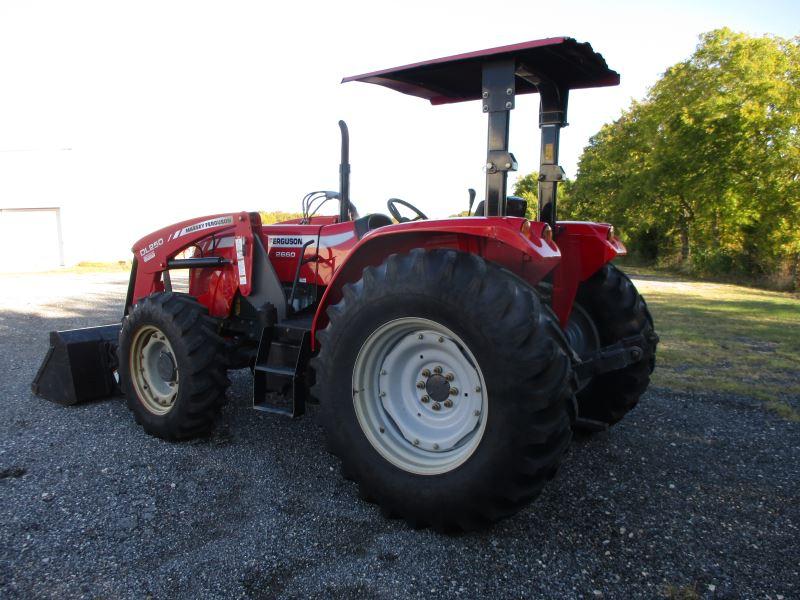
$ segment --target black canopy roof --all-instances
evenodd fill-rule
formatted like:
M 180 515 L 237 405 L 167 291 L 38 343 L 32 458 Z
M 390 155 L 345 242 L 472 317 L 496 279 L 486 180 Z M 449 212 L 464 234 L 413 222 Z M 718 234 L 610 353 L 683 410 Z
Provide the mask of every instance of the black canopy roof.
M 618 85 L 620 80 L 619 74 L 609 68 L 601 54 L 595 52 L 588 43 L 580 43 L 568 36 L 531 41 L 451 56 L 344 78 L 341 82 L 359 81 L 381 85 L 403 93 L 427 99 L 434 105 L 480 99 L 482 89 L 482 65 L 489 59 L 515 59 L 518 71 L 522 70 L 550 80 L 561 88 L 576 89 Z M 516 94 L 536 93 L 537 89 L 531 81 L 517 77 Z

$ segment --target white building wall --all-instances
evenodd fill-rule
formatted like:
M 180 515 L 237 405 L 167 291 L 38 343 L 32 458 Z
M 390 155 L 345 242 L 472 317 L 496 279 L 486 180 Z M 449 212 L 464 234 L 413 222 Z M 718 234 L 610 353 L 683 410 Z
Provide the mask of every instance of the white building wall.
M 130 165 L 110 169 L 108 158 L 90 152 L 73 149 L 47 150 L 22 150 L 0 150 L 0 272 L 39 270 L 58 267 L 60 262 L 69 267 L 85 260 L 102 262 L 131 259 L 131 245 L 143 235 L 179 220 L 190 217 L 209 207 L 197 207 L 194 211 L 188 203 L 165 201 L 163 190 L 150 195 L 142 193 L 143 180 L 127 181 L 132 175 L 126 172 Z M 56 218 L 60 221 L 61 235 L 60 248 Z
M 0 152 L 0 227 L 2 231 L 0 269 L 5 272 L 58 267 L 60 262 L 67 266 L 86 260 L 106 261 L 126 257 L 126 245 L 103 231 L 105 224 L 114 215 L 111 203 L 96 203 L 87 198 L 82 198 L 75 170 L 75 154 L 70 150 L 35 150 L 17 149 Z M 59 224 L 61 236 L 59 241 Z

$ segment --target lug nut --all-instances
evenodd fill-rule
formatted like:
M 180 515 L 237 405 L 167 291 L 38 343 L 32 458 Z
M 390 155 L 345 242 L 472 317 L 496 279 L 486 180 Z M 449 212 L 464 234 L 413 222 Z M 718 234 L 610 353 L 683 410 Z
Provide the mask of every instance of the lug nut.
M 454 405 L 453 404 L 452 400 L 448 399 L 444 401 L 444 405 L 446 408 L 450 408 Z
M 422 340 L 424 338 L 423 334 L 418 334 L 418 339 Z
M 440 410 L 441 406 L 438 402 L 434 402 L 432 405 L 432 409 L 436 411 Z
M 430 377 L 431 373 L 432 372 L 428 369 L 426 368 L 422 370 L 422 376 L 428 378 L 426 377 Z
M 454 396 L 458 395 L 459 391 L 457 388 L 453 387 L 451 387 L 449 391 L 450 395 Z
M 417 439 L 414 439 L 413 444 L 414 446 L 418 446 L 420 443 L 421 442 Z
M 475 392 L 480 393 L 482 391 L 481 387 L 476 387 L 475 390 Z
M 424 382 L 420 381 L 416 384 L 417 389 L 418 388 L 421 389 L 425 388 L 426 384 Z
M 440 366 L 436 366 L 434 369 L 434 373 L 439 374 L 441 374 L 443 370 L 444 369 Z
M 439 445 L 436 443 L 434 443 L 433 446 L 432 446 L 434 450 L 438 450 L 439 449 Z
M 379 395 L 380 397 L 384 397 L 386 396 L 386 392 L 385 391 L 381 391 Z
M 473 414 L 475 416 L 480 416 L 481 412 L 480 410 L 475 410 Z
M 440 336 L 438 339 L 439 344 L 444 342 L 444 338 Z
M 448 381 L 453 381 L 454 379 L 454 374 L 452 373 L 448 373 L 445 375 L 445 379 Z
M 428 395 L 423 395 L 420 402 L 427 403 L 431 400 L 430 399 Z
M 383 376 L 387 374 L 386 370 L 381 370 L 380 374 Z

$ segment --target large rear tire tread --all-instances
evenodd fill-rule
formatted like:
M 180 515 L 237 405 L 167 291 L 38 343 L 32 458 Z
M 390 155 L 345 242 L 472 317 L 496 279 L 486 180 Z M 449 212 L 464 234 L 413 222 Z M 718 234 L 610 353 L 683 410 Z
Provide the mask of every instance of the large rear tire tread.
M 124 320 L 119 339 L 119 366 L 120 382 L 126 397 L 126 402 L 136 421 L 147 433 L 166 440 L 176 441 L 208 435 L 213 429 L 225 400 L 225 393 L 230 384 L 226 371 L 225 341 L 218 333 L 219 321 L 209 315 L 206 307 L 189 295 L 170 292 L 154 294 L 140 301 Z M 137 329 L 146 324 L 156 325 L 166 336 L 175 352 L 180 381 L 178 396 L 172 409 L 164 415 L 156 415 L 146 409 L 137 396 L 129 374 L 131 342 Z
M 589 313 L 597 328 L 602 346 L 611 345 L 626 337 L 642 334 L 646 340 L 643 359 L 621 370 L 613 371 L 597 376 L 577 395 L 579 417 L 600 421 L 612 425 L 618 422 L 637 405 L 650 382 L 650 376 L 654 369 L 657 340 L 655 336 L 653 320 L 646 303 L 628 276 L 612 264 L 607 264 L 579 287 L 576 302 Z
M 413 528 L 430 526 L 441 531 L 478 529 L 517 512 L 539 495 L 546 482 L 554 476 L 571 439 L 571 414 L 574 384 L 566 339 L 551 312 L 543 306 L 534 290 L 519 278 L 477 256 L 453 251 L 416 249 L 407 254 L 391 254 L 381 266 L 365 268 L 361 280 L 344 286 L 342 300 L 328 309 L 329 325 L 317 335 L 322 348 L 312 363 L 317 375 L 313 393 L 321 400 L 320 415 L 330 451 L 340 458 L 343 476 L 358 482 L 360 498 L 379 504 L 385 516 L 402 518 Z M 439 475 L 418 475 L 402 470 L 380 456 L 362 432 L 353 408 L 352 367 L 361 344 L 376 326 L 407 314 L 439 321 L 457 333 L 474 353 L 486 380 L 489 400 L 488 418 L 482 440 L 470 458 L 455 469 Z

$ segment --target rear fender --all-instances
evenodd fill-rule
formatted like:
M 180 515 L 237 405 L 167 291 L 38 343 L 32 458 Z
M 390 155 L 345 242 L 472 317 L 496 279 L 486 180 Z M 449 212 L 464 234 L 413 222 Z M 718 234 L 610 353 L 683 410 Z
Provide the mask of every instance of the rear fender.
M 365 267 L 379 265 L 391 254 L 406 253 L 415 248 L 433 249 L 446 248 L 476 254 L 513 272 L 534 285 L 543 279 L 560 261 L 558 246 L 542 238 L 545 223 L 530 222 L 530 230 L 523 231 L 525 219 L 513 217 L 477 217 L 396 224 L 371 231 L 354 245 L 332 277 L 320 301 L 312 326 L 312 349 L 317 349 L 316 332 L 328 324 L 326 309 L 341 300 L 343 285 L 359 280 Z
M 555 239 L 563 257 L 553 273 L 552 307 L 558 318 L 562 328 L 566 328 L 579 285 L 588 279 L 603 266 L 615 258 L 627 254 L 626 248 L 618 238 L 613 235 L 613 226 L 603 223 L 581 222 L 557 222 Z
M 215 316 L 225 316 L 237 291 L 246 297 L 250 294 L 252 282 L 252 272 L 254 229 L 261 229 L 260 216 L 256 213 L 241 212 L 208 216 L 180 222 L 157 231 L 137 241 L 132 248 L 135 258 L 136 268 L 132 275 L 132 286 L 127 299 L 126 312 L 138 301 L 154 293 L 164 291 L 163 273 L 168 270 L 169 261 L 188 248 L 196 246 L 205 250 L 210 246 L 203 241 L 209 238 L 230 241 L 226 248 L 211 245 L 213 255 L 219 255 L 231 259 L 231 264 L 210 270 L 205 269 L 193 271 L 191 288 L 196 288 L 199 283 L 208 296 L 203 302 Z

